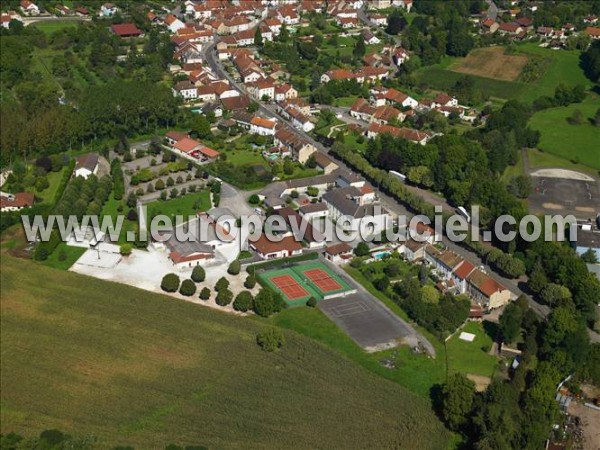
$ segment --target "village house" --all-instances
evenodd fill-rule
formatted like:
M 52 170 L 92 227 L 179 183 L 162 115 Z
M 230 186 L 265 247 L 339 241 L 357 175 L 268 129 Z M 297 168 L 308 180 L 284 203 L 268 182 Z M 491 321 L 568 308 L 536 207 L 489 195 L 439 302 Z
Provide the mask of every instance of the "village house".
M 511 294 L 509 290 L 484 273 L 480 269 L 476 269 L 467 277 L 467 292 L 474 301 L 479 304 L 485 309 L 489 310 L 501 307 L 509 303 L 511 298 Z
M 298 129 L 302 129 L 303 131 L 308 132 L 312 131 L 315 127 L 314 123 L 313 123 L 308 116 L 304 115 L 301 111 L 296 108 L 292 106 L 288 106 L 288 107 L 284 109 L 284 116 L 288 117 L 291 121 L 293 126 Z
M 391 224 L 391 218 L 388 212 L 381 205 L 364 204 L 361 191 L 352 185 L 345 188 L 336 189 L 323 195 L 323 200 L 328 206 L 330 219 L 334 222 L 343 217 L 347 220 L 348 228 L 353 231 L 357 231 L 362 228 L 369 231 L 369 234 L 378 234 L 387 229 Z
M 168 14 L 165 18 L 164 22 L 167 27 L 171 33 L 175 33 L 180 30 L 180 29 L 185 28 L 185 24 L 175 16 L 171 14 Z
M 481 22 L 481 26 L 484 32 L 490 33 L 491 34 L 495 33 L 498 29 L 500 25 L 494 20 L 490 18 L 487 18 Z
M 281 102 L 287 99 L 293 99 L 298 97 L 298 91 L 294 87 L 287 83 L 285 83 L 275 86 L 275 101 Z
M 331 173 L 338 169 L 338 165 L 334 162 L 326 155 L 320 152 L 315 152 L 312 157 L 316 164 L 318 169 L 319 169 L 326 175 Z
M 590 26 L 586 27 L 585 32 L 592 40 L 600 39 L 600 29 L 599 27 L 595 27 Z
M 279 241 L 272 241 L 268 240 L 266 235 L 262 234 L 258 240 L 250 243 L 250 247 L 257 253 L 257 255 L 263 259 L 272 259 L 283 258 L 302 254 L 302 250 L 303 248 L 301 242 L 297 241 L 294 236 L 290 235 L 284 237 Z
M 10 11 L 7 13 L 2 13 L 1 16 L 1 26 L 6 29 L 9 29 L 10 25 L 11 20 L 17 20 L 21 22 L 22 22 L 22 19 L 20 15 L 19 15 L 14 11 Z
M 371 123 L 367 131 L 367 137 L 370 139 L 375 137 L 380 134 L 388 133 L 395 137 L 405 139 L 417 144 L 425 145 L 432 136 L 426 132 L 409 128 L 401 128 L 388 125 L 380 125 L 376 123 Z
M 369 18 L 374 24 L 378 26 L 385 27 L 388 25 L 388 19 L 386 15 L 382 14 L 376 14 L 370 13 Z
M 311 155 L 316 152 L 315 146 L 308 142 L 307 142 L 285 126 L 278 129 L 275 134 L 275 140 L 274 144 L 277 146 L 282 146 L 287 148 L 291 151 L 294 158 L 302 164 L 306 163 Z
M 180 141 L 184 139 L 185 138 L 189 138 L 189 135 L 187 133 L 173 130 L 170 131 L 165 134 L 165 142 L 166 142 L 168 146 L 173 147 Z
M 271 120 L 256 116 L 254 116 L 250 122 L 250 133 L 259 135 L 264 136 L 274 136 L 276 128 L 277 123 L 275 120 Z
M 204 145 L 197 141 L 188 137 L 184 137 L 184 138 L 176 142 L 171 148 L 174 152 L 186 157 L 201 161 L 202 162 L 208 162 L 216 160 L 220 154 L 219 152 Z
M 73 173 L 75 177 L 82 176 L 85 180 L 92 174 L 96 175 L 98 171 L 99 165 L 99 155 L 96 153 L 88 153 L 90 154 L 83 155 L 76 158 L 76 162 Z
M 314 228 L 310 222 L 296 211 L 289 207 L 276 209 L 276 214 L 283 218 L 286 223 L 288 231 L 294 234 L 296 239 L 304 241 L 309 248 L 318 248 L 323 247 L 326 243 L 325 237 L 321 232 Z
M 440 93 L 435 97 L 433 101 L 434 107 L 438 107 L 438 108 L 443 106 L 450 107 L 457 107 L 458 105 L 458 100 L 455 98 L 443 93 Z
M 21 0 L 20 4 L 20 8 L 23 14 L 29 16 L 35 16 L 40 14 L 40 10 L 38 6 L 36 4 L 29 0 Z
M 13 194 L 8 193 L 0 192 L 0 211 L 4 212 L 11 211 L 18 211 L 30 207 L 34 204 L 35 198 L 34 193 L 25 192 L 21 192 Z
M 502 34 L 507 34 L 513 36 L 514 36 L 518 35 L 524 31 L 522 27 L 515 23 L 501 23 L 498 28 L 498 32 Z
M 110 30 L 112 33 L 123 39 L 140 37 L 143 33 L 135 24 L 131 23 L 124 23 L 120 24 L 115 24 L 111 25 Z
M 393 60 L 396 65 L 399 66 L 403 64 L 408 60 L 410 59 L 410 55 L 408 53 L 405 49 L 399 47 L 394 50 L 393 55 Z
M 327 217 L 329 213 L 328 208 L 326 204 L 321 202 L 315 203 L 310 203 L 300 207 L 298 211 L 303 218 L 310 222 Z
M 367 29 L 364 29 L 361 34 L 364 40 L 365 44 L 370 45 L 375 45 L 381 43 L 381 40 L 375 36 L 371 30 Z
M 329 261 L 335 264 L 343 264 L 348 262 L 353 257 L 352 248 L 349 244 L 345 243 L 341 243 L 332 245 L 325 248 L 324 257 Z
M 225 110 L 230 111 L 241 111 L 247 109 L 251 102 L 250 98 L 246 95 L 240 95 L 233 97 L 221 97 L 220 100 L 222 105 Z
M 248 92 L 253 99 L 257 101 L 269 101 L 275 99 L 275 85 L 272 80 L 266 79 L 260 79 L 254 82 L 248 83 L 246 85 Z
M 102 5 L 101 5 L 100 9 L 99 14 L 102 17 L 111 17 L 117 14 L 118 10 L 119 10 L 117 6 L 112 3 L 106 3 Z
M 425 243 L 409 239 L 404 243 L 403 248 L 403 254 L 406 260 L 410 262 L 415 262 L 420 261 L 424 258 L 425 252 Z
M 193 100 L 198 98 L 198 88 L 189 80 L 183 80 L 176 83 L 172 90 L 174 97 L 179 96 L 186 100 Z

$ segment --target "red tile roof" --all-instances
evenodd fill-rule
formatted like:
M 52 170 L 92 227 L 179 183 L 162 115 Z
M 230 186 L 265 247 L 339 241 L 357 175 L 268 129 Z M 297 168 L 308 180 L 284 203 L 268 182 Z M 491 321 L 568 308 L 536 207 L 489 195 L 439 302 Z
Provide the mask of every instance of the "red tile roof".
M 119 24 L 111 25 L 111 31 L 115 34 L 122 37 L 129 36 L 138 36 L 142 34 L 142 30 L 138 29 L 136 25 L 132 23 L 125 23 L 123 24 Z
M 0 208 L 4 208 L 13 207 L 19 208 L 32 206 L 35 198 L 33 193 L 25 192 L 22 192 L 14 194 L 14 199 L 10 200 L 8 196 L 0 196 Z
M 264 233 L 257 241 L 252 244 L 256 249 L 261 254 L 265 255 L 285 250 L 290 253 L 294 251 L 302 249 L 302 244 L 295 239 L 294 236 L 288 236 L 284 237 L 281 241 L 277 242 L 272 241 L 268 240 Z
M 180 150 L 181 152 L 188 153 L 198 148 L 201 144 L 198 142 L 188 137 L 185 137 L 179 141 L 175 144 L 174 148 Z

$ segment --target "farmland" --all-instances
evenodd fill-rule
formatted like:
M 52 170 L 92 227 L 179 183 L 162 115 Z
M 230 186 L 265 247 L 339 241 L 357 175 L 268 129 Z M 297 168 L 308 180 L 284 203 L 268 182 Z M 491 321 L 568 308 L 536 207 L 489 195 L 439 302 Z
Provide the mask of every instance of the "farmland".
M 451 66 L 451 70 L 456 72 L 507 81 L 514 81 L 518 79 L 522 69 L 527 63 L 528 58 L 524 55 L 507 55 L 502 47 L 489 47 L 488 48 L 478 49 L 472 52 L 464 58 L 460 59 L 457 63 Z
M 530 102 L 539 97 L 545 95 L 552 96 L 557 85 L 561 83 L 571 86 L 579 84 L 589 87 L 590 84 L 579 65 L 579 51 L 555 51 L 539 47 L 532 42 L 516 46 L 514 53 L 507 55 L 503 53 L 500 60 L 506 64 L 508 69 L 504 68 L 506 75 L 502 76 L 500 72 L 503 68 L 497 63 L 486 58 L 487 54 L 501 52 L 499 48 L 478 49 L 472 52 L 465 58 L 446 58 L 439 64 L 423 68 L 416 73 L 419 81 L 434 89 L 449 91 L 457 81 L 467 74 L 472 77 L 476 87 L 488 96 L 503 99 L 518 99 L 522 101 Z M 519 81 L 519 75 L 530 58 L 543 58 L 543 71 L 535 81 L 528 83 Z
M 169 443 L 225 448 L 244 446 L 253 448 L 364 447 L 389 448 L 401 445 L 413 448 L 447 448 L 450 436 L 430 410 L 429 402 L 367 371 L 318 342 L 286 330 L 286 345 L 276 353 L 262 352 L 255 343 L 256 333 L 265 328 L 265 320 L 235 317 L 140 290 L 66 272 L 61 272 L 3 254 L 1 321 L 2 354 L 1 433 L 16 431 L 30 436 L 48 428 L 58 428 L 76 435 L 96 435 L 101 446 L 130 445 L 139 448 L 162 447 Z
M 598 148 L 598 142 L 600 138 L 600 129 L 591 123 L 591 120 L 600 106 L 600 102 L 597 96 L 589 96 L 584 102 L 563 107 L 553 108 L 537 112 L 530 120 L 530 125 L 532 129 L 540 131 L 541 135 L 539 146 L 543 151 L 569 160 L 575 163 L 580 163 L 595 169 L 600 169 L 600 152 Z M 579 110 L 582 116 L 581 123 L 570 123 L 570 118 Z

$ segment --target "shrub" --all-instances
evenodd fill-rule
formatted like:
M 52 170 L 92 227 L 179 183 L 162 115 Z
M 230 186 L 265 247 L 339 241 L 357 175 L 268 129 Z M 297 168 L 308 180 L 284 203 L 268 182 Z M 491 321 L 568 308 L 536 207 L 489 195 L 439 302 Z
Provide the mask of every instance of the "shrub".
M 252 294 L 248 291 L 241 291 L 236 297 L 233 303 L 234 310 L 238 311 L 245 312 L 253 308 L 253 298 Z
M 252 289 L 254 288 L 256 284 L 256 280 L 255 276 L 251 275 L 249 275 L 246 279 L 244 283 L 244 287 L 245 287 L 248 289 Z
M 248 202 L 252 205 L 258 205 L 260 201 L 260 199 L 258 195 L 256 194 L 254 194 L 250 196 Z
M 228 289 L 223 289 L 218 292 L 218 293 L 216 297 L 216 303 L 221 306 L 225 306 L 229 304 L 230 304 L 233 299 L 233 292 Z
M 181 287 L 180 288 L 179 293 L 185 296 L 191 296 L 195 294 L 196 292 L 196 286 L 194 282 L 190 279 L 186 279 L 181 283 Z
M 261 289 L 257 295 L 254 301 L 254 309 L 255 313 L 263 317 L 267 317 L 282 310 L 285 305 L 281 297 L 278 295 L 267 289 Z
M 130 221 L 135 221 L 138 219 L 138 215 L 135 209 L 131 209 L 128 211 L 127 218 Z
M 164 276 L 161 283 L 161 287 L 164 291 L 169 292 L 175 292 L 179 289 L 180 281 L 179 276 L 173 273 L 171 273 Z
M 163 180 L 161 179 L 160 179 L 156 181 L 155 186 L 154 186 L 156 190 L 161 190 L 165 189 L 165 184 Z
M 368 255 L 370 250 L 368 246 L 369 245 L 364 242 L 360 242 L 354 250 L 354 254 L 359 257 Z
M 257 334 L 257 343 L 263 351 L 272 352 L 283 346 L 285 342 L 284 336 L 280 329 L 273 328 L 269 328 L 261 333 Z
M 229 282 L 225 277 L 221 277 L 217 282 L 215 286 L 215 290 L 218 292 L 219 292 L 228 288 L 230 283 Z
M 316 298 L 312 297 L 310 297 L 307 302 L 307 306 L 312 307 L 316 307 L 317 303 L 317 302 Z
M 209 288 L 208 287 L 204 287 L 201 291 L 199 297 L 200 299 L 204 300 L 208 300 L 210 297 L 211 292 Z
M 124 256 L 127 256 L 131 254 L 132 252 L 132 245 L 128 243 L 125 243 L 120 246 L 120 254 Z
M 241 264 L 239 260 L 235 260 L 229 265 L 228 269 L 228 273 L 232 275 L 237 275 L 240 273 L 241 269 Z
M 191 279 L 195 282 L 202 282 L 205 280 L 205 276 L 206 276 L 204 268 L 198 265 L 194 267 L 191 275 Z

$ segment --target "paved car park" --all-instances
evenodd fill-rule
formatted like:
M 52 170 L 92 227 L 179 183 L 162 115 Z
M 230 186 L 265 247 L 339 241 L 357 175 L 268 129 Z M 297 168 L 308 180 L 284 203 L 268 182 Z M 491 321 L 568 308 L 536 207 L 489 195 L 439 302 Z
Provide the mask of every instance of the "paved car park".
M 336 298 L 319 301 L 318 308 L 344 331 L 359 345 L 368 352 L 372 352 L 394 347 L 401 343 L 405 343 L 413 347 L 418 346 L 421 341 L 412 328 L 377 299 L 368 294 L 360 292 Z

